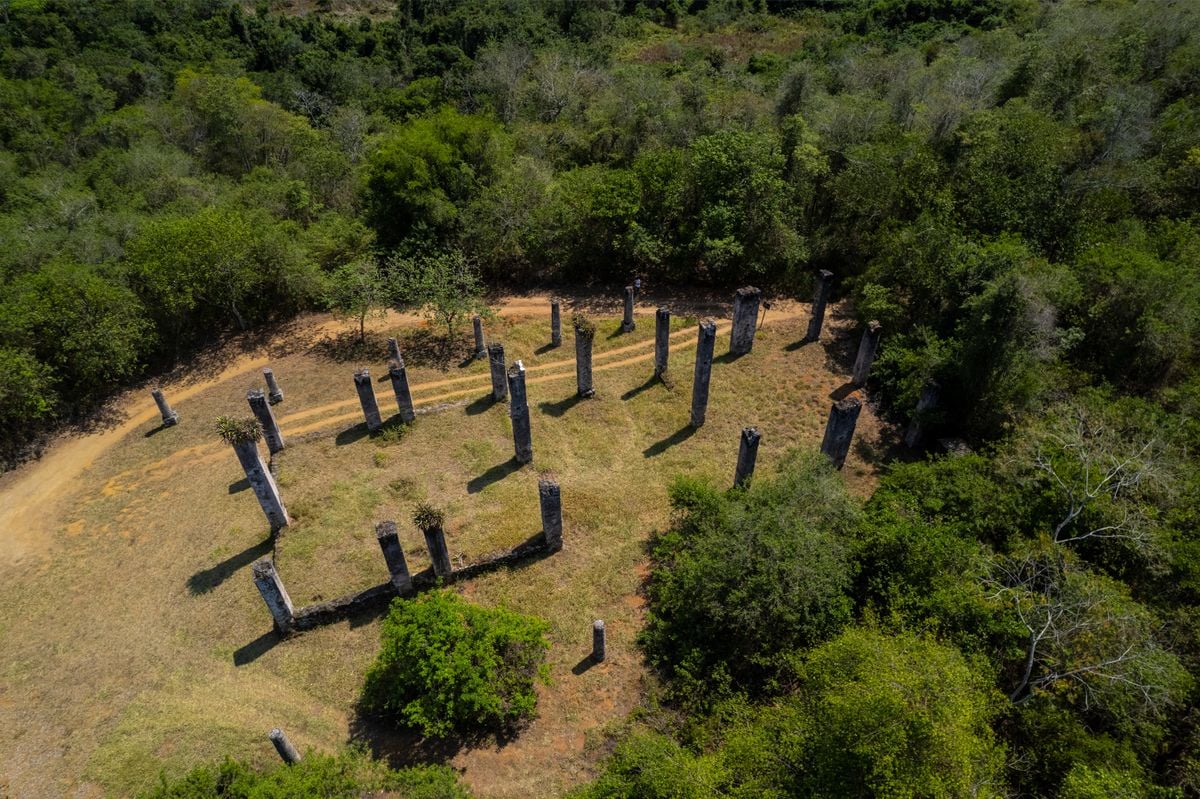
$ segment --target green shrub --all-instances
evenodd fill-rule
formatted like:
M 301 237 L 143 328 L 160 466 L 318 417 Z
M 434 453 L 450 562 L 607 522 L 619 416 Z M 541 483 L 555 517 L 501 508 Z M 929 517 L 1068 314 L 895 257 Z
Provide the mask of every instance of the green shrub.
M 621 742 L 616 749 L 603 774 L 594 782 L 568 795 L 570 799 L 708 799 L 727 795 L 719 789 L 724 777 L 719 756 L 695 755 L 668 737 L 658 733 L 640 732 Z
M 380 655 L 367 673 L 362 702 L 367 711 L 396 717 L 398 724 L 415 728 L 429 736 L 442 737 L 451 733 L 513 727 L 534 716 L 536 704 L 535 680 L 546 680 L 545 653 L 549 646 L 544 636 L 547 625 L 543 621 L 502 608 L 486 609 L 475 606 L 445 589 L 413 600 L 396 599 L 382 627 L 382 645 Z

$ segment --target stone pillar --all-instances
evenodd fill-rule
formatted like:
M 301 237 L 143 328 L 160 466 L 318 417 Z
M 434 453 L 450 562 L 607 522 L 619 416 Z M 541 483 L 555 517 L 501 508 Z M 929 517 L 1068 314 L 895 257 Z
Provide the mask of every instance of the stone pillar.
M 473 324 L 475 344 L 475 349 L 474 358 L 481 358 L 486 356 L 485 344 L 482 321 L 479 315 L 473 316 Z
M 376 524 L 376 532 L 377 540 L 381 548 L 389 573 L 391 582 L 399 595 L 404 596 L 411 592 L 413 587 L 411 577 L 405 557 L 398 539 L 397 527 L 395 521 L 384 521 Z
M 389 337 L 387 341 L 389 352 L 389 360 L 394 360 L 403 362 L 402 354 L 399 346 L 398 341 L 395 337 Z
M 812 312 L 805 341 L 815 342 L 819 339 L 823 323 L 826 305 L 831 288 L 833 273 L 827 270 L 821 270 L 818 274 L 816 288 L 812 308 Z
M 178 423 L 178 414 L 170 406 L 166 400 L 161 389 L 156 388 L 151 391 L 161 416 L 163 427 L 167 427 L 172 426 Z
M 737 290 L 735 294 L 733 309 L 733 322 L 730 345 L 730 352 L 735 355 L 741 355 L 749 353 L 752 349 L 758 321 L 758 314 L 762 292 L 756 287 L 744 287 Z
M 624 315 L 621 328 L 622 332 L 628 333 L 634 331 L 636 327 L 634 319 L 634 286 L 626 286 L 624 289 Z
M 592 625 L 593 637 L 593 644 L 592 657 L 593 661 L 598 663 L 603 662 L 606 658 L 606 630 L 604 620 L 595 620 Z
M 754 473 L 761 435 L 757 428 L 747 427 L 742 430 L 737 464 L 735 472 L 734 487 L 747 487 Z
M 274 620 L 275 628 L 282 633 L 288 633 L 292 628 L 295 621 L 294 607 L 270 556 L 256 560 L 252 566 L 253 579 Z
M 595 393 L 592 376 L 592 348 L 595 328 L 589 323 L 583 326 L 575 325 L 575 334 L 576 364 L 578 396 L 585 398 L 591 398 Z
M 281 758 L 286 764 L 291 765 L 300 762 L 301 757 L 296 748 L 292 745 L 283 731 L 278 728 L 274 728 L 269 733 L 269 737 L 277 752 Z
M 370 375 L 369 370 L 364 368 L 354 373 L 354 381 L 364 415 L 367 428 L 369 432 L 373 433 L 380 429 L 382 422 Z
M 284 395 L 278 384 L 271 368 L 264 368 L 262 371 L 268 390 L 268 399 L 271 404 L 276 404 L 280 402 L 284 399 Z
M 914 448 L 920 445 L 924 436 L 929 414 L 937 407 L 940 397 L 940 387 L 935 381 L 931 381 L 924 386 L 920 396 L 913 416 L 905 436 L 905 442 L 908 447 Z
M 557 482 L 549 479 L 541 479 L 538 484 L 539 498 L 544 540 L 549 551 L 554 552 L 562 549 L 562 536 L 563 528 L 560 486 Z
M 669 361 L 670 319 L 670 311 L 664 307 L 660 307 L 656 310 L 655 343 L 655 360 L 654 377 L 662 378 L 667 372 Z
M 857 386 L 861 386 L 866 383 L 875 358 L 881 334 L 881 324 L 876 321 L 870 321 L 863 333 L 852 373 L 852 383 Z
M 437 577 L 446 578 L 450 577 L 452 573 L 452 568 L 443 526 L 439 523 L 422 530 L 431 560 L 434 572 Z
M 832 405 L 820 451 L 829 458 L 836 469 L 841 469 L 848 453 L 862 405 L 861 401 L 856 396 L 850 396 Z
M 562 342 L 561 311 L 560 299 L 551 299 L 551 346 L 556 347 L 561 346 Z
M 694 373 L 694 380 L 690 424 L 696 429 L 704 424 L 708 399 L 716 332 L 716 326 L 713 320 L 707 319 L 700 322 Z
M 508 395 L 506 372 L 505 355 L 503 345 L 499 343 L 493 343 L 487 347 L 492 388 L 492 395 L 495 402 L 504 401 Z
M 403 423 L 411 423 L 415 418 L 415 412 L 406 370 L 406 366 L 402 358 L 397 358 L 389 362 L 389 373 L 397 403 L 399 416 Z
M 508 385 L 510 397 L 510 417 L 513 429 L 515 456 L 518 463 L 529 463 L 533 456 L 531 433 L 530 416 L 526 392 L 526 382 L 525 369 L 521 360 L 517 360 L 508 372 Z
M 256 441 L 250 440 L 234 443 L 233 448 L 243 468 L 247 479 L 261 507 L 271 526 L 272 531 L 276 531 L 290 523 L 290 518 L 283 503 L 275 480 L 263 460 Z
M 247 394 L 247 400 L 253 414 L 261 426 L 269 451 L 273 455 L 284 448 L 284 440 L 274 416 L 273 411 L 264 393 L 259 389 L 250 389 Z

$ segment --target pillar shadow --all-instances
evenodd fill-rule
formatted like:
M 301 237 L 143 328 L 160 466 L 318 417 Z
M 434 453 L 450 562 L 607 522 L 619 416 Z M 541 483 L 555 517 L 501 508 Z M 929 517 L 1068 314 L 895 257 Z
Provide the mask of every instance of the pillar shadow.
M 811 343 L 814 341 L 806 335 L 805 337 L 784 347 L 784 350 L 790 352 L 798 350 Z
M 636 332 L 636 330 L 624 331 L 622 327 L 619 325 L 614 332 L 606 337 L 609 340 L 615 339 L 625 335 L 631 335 Z
M 852 381 L 847 381 L 835 390 L 829 395 L 832 400 L 839 401 L 843 399 L 856 390 L 857 386 Z
M 248 478 L 243 478 L 230 484 L 229 485 L 227 491 L 231 495 L 241 492 L 250 488 L 250 484 Z
M 569 397 L 555 402 L 541 402 L 537 404 L 540 411 L 553 417 L 562 417 L 569 410 L 581 401 L 582 398 L 576 393 Z
M 384 761 L 393 769 L 432 764 L 445 764 L 457 754 L 465 749 L 475 748 L 493 745 L 499 749 L 515 738 L 515 732 L 489 734 L 482 732 L 462 733 L 456 732 L 445 738 L 427 738 L 414 729 L 402 727 L 396 718 L 372 714 L 363 709 L 360 703 L 350 724 L 349 744 L 364 744 L 375 759 Z
M 490 468 L 482 474 L 470 480 L 467 484 L 467 489 L 470 494 L 478 493 L 487 487 L 501 480 L 520 469 L 522 465 L 513 457 L 507 461 Z
M 145 438 L 149 438 L 167 429 L 167 425 L 159 424 L 158 426 L 146 432 L 144 435 Z
M 667 437 L 653 444 L 643 451 L 643 456 L 647 458 L 654 457 L 661 454 L 670 448 L 692 437 L 696 432 L 696 428 L 689 424 Z
M 583 674 L 598 664 L 590 652 L 576 664 L 571 670 L 572 674 L 578 676 Z
M 637 396 L 662 381 L 659 377 L 653 375 L 642 384 L 628 391 L 621 395 L 622 401 L 627 401 Z
M 282 641 L 282 637 L 276 630 L 272 629 L 235 651 L 233 656 L 234 666 L 242 666 L 253 662 L 269 651 Z
M 346 429 L 337 434 L 335 438 L 335 444 L 338 446 L 344 446 L 361 440 L 369 435 L 365 421 Z
M 748 353 L 736 353 L 729 351 L 714 358 L 713 362 L 717 364 L 724 364 L 731 363 L 741 358 Z
M 464 408 L 467 415 L 477 415 L 483 413 L 498 403 L 490 392 L 473 401 Z
M 551 351 L 562 346 L 551 343 L 547 343 L 535 350 L 534 353 L 536 355 L 541 355 Z
M 271 553 L 273 546 L 273 538 L 268 538 L 210 567 L 197 572 L 187 579 L 188 590 L 193 596 L 207 593 L 213 590 L 231 576 L 236 571 Z

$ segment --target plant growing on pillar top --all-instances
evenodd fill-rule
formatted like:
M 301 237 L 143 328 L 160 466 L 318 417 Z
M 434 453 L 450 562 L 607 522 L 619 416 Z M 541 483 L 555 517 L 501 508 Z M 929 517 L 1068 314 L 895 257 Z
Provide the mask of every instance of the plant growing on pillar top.
M 583 314 L 579 313 L 572 314 L 572 324 L 577 336 L 585 336 L 589 337 L 594 336 L 596 329 L 596 325 L 590 318 Z
M 215 426 L 219 437 L 227 443 L 233 446 L 246 443 L 259 441 L 263 435 L 261 426 L 257 420 L 252 417 L 239 418 L 221 414 L 216 420 Z

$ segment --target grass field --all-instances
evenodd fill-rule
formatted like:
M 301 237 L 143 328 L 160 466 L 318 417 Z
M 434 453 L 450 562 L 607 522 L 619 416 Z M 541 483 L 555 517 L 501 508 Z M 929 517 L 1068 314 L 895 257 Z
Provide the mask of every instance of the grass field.
M 563 347 L 549 349 L 548 303 L 538 296 L 506 304 L 487 332 L 527 365 L 535 457 L 531 465 L 514 470 L 507 406 L 490 403 L 486 361 L 463 360 L 470 347 L 461 341 L 448 368 L 438 368 L 431 331 L 406 318 L 375 324 L 366 349 L 356 351 L 338 323 L 315 317 L 293 326 L 242 364 L 207 376 L 176 404 L 181 424 L 161 431 L 148 394 L 129 399 L 142 417 L 63 487 L 14 518 L 46 540 L 15 563 L 0 563 L 0 796 L 124 796 L 197 763 L 229 754 L 265 763 L 275 758 L 264 733 L 281 725 L 300 748 L 330 750 L 358 738 L 398 763 L 430 757 L 448 757 L 480 797 L 550 797 L 588 777 L 597 753 L 586 743 L 638 705 L 647 679 L 634 643 L 641 621 L 646 538 L 667 523 L 666 486 L 680 472 L 731 482 L 741 427 L 754 424 L 764 432 L 757 473 L 770 473 L 788 447 L 817 448 L 833 394 L 845 385 L 854 343 L 835 311 L 821 343 L 797 346 L 807 322 L 807 305 L 775 306 L 748 357 L 727 359 L 728 320 L 719 329 L 707 425 L 692 434 L 686 429 L 696 334 L 696 316 L 675 318 L 669 386 L 651 381 L 654 314 L 640 308 L 636 332 L 621 336 L 616 315 L 601 317 L 596 338 L 596 399 L 575 400 L 572 333 L 565 323 Z M 541 474 L 553 474 L 562 484 L 566 544 L 563 552 L 460 584 L 458 590 L 482 605 L 504 604 L 550 621 L 552 684 L 540 691 L 539 717 L 517 740 L 455 749 L 382 733 L 355 715 L 356 692 L 378 645 L 378 613 L 279 641 L 252 582 L 248 564 L 271 552 L 297 606 L 377 584 L 387 576 L 372 530 L 376 521 L 395 518 L 412 568 L 427 566 L 423 542 L 408 518 L 416 501 L 429 501 L 445 509 L 451 556 L 462 561 L 519 543 L 540 530 L 536 484 Z M 232 452 L 214 436 L 212 421 L 219 413 L 246 413 L 245 391 L 259 382 L 265 354 L 287 395 L 275 410 L 289 446 L 275 458 L 279 483 L 294 522 L 274 542 Z M 404 435 L 365 436 L 351 375 L 359 365 L 386 379 L 384 336 L 402 336 L 419 415 Z M 855 491 L 869 492 L 885 434 L 867 407 L 843 475 Z M 583 669 L 594 618 L 607 620 L 610 659 L 601 666 Z M 0 483 L 0 501 L 18 501 L 20 472 Z M 387 379 L 374 384 L 385 416 L 396 408 Z

